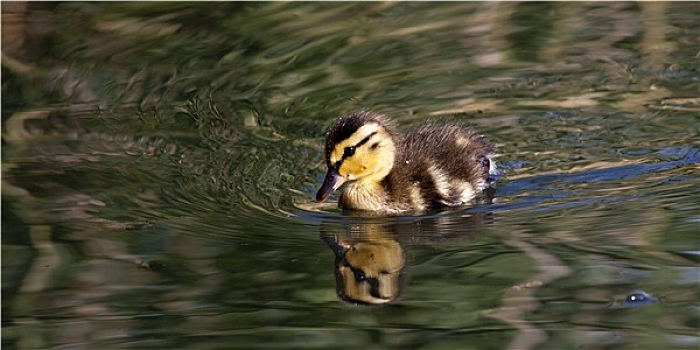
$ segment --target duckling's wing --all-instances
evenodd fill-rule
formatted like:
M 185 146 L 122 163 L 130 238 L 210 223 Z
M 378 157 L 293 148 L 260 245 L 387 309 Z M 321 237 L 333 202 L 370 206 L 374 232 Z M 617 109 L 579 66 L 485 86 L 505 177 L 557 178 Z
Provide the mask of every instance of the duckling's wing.
M 450 125 L 430 125 L 419 128 L 407 133 L 403 147 L 404 163 L 413 164 L 408 170 L 412 171 L 412 177 L 423 182 L 422 193 L 427 200 L 448 205 L 462 204 L 470 200 L 487 185 L 492 158 L 496 151 L 496 146 L 488 140 L 469 129 L 455 124 Z

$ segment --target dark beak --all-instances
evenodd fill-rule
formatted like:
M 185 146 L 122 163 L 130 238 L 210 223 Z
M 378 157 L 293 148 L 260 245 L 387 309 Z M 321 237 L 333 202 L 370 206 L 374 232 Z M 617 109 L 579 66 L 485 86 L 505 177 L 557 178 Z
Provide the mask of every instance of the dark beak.
M 349 244 L 342 242 L 337 236 L 328 234 L 321 234 L 321 238 L 331 249 L 335 253 L 336 258 L 340 259 L 344 259 L 345 254 L 350 248 Z
M 318 202 L 322 202 L 325 200 L 336 190 L 345 182 L 345 178 L 339 174 L 337 170 L 333 168 L 329 168 L 328 172 L 321 187 L 318 191 L 316 195 L 316 199 Z

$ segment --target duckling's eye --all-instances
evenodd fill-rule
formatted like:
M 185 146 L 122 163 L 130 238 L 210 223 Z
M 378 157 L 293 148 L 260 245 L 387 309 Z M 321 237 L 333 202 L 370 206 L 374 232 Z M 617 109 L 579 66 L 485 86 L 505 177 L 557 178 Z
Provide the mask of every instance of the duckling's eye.
M 363 270 L 359 269 L 360 268 L 351 267 L 351 270 L 353 273 L 355 280 L 358 282 L 362 281 L 366 279 L 366 276 Z
M 353 155 L 354 155 L 356 148 L 355 146 L 348 146 L 350 147 L 346 147 L 344 150 L 343 158 L 347 158 L 352 156 Z

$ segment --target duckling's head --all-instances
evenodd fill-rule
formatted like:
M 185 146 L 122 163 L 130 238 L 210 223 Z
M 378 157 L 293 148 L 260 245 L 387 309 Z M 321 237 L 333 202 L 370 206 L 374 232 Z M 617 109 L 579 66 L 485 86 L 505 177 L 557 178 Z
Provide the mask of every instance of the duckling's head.
M 388 175 L 393 166 L 396 151 L 395 138 L 390 122 L 378 114 L 367 111 L 362 111 L 339 118 L 327 133 L 325 151 L 328 172 L 321 187 L 316 194 L 317 201 L 322 202 L 347 181 L 361 181 L 371 183 L 378 183 Z
M 321 237 L 335 253 L 335 271 L 337 295 L 344 301 L 359 304 L 371 304 L 378 305 L 394 301 L 399 297 L 403 284 L 403 272 L 405 264 L 405 259 L 403 247 L 394 237 L 384 234 L 385 226 L 378 224 L 360 224 L 353 227 L 360 230 L 354 239 L 346 239 L 339 236 L 322 233 Z M 378 233 L 382 236 L 374 236 Z

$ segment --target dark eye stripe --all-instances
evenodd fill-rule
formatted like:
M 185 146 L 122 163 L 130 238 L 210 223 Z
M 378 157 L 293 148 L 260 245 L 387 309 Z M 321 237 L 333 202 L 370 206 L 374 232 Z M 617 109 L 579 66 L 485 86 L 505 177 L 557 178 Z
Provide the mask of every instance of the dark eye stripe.
M 370 138 L 376 134 L 378 132 L 374 131 L 376 132 L 373 132 L 366 137 L 357 144 L 356 143 L 355 148 L 359 147 L 364 144 L 368 142 Z
M 353 146 L 349 146 L 344 149 L 344 152 L 342 157 L 341 160 L 337 161 L 335 165 L 336 168 L 339 168 L 343 161 L 347 158 L 353 156 L 357 148 L 363 145 L 369 141 L 371 137 L 375 135 L 378 132 L 373 132 L 367 136 L 355 145 Z

